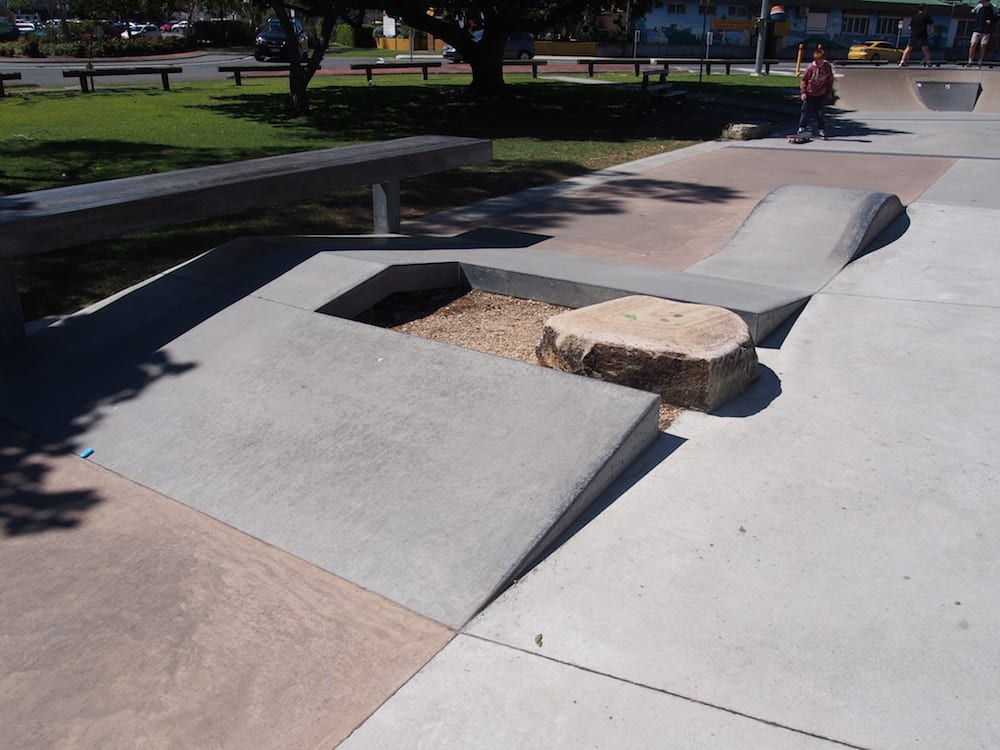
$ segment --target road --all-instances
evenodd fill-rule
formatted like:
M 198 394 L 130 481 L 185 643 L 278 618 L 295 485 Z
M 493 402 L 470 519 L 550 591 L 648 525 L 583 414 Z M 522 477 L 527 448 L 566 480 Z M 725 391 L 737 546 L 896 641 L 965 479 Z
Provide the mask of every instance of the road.
M 175 81 L 220 80 L 232 75 L 217 72 L 218 66 L 240 63 L 255 64 L 253 56 L 249 54 L 210 53 L 179 57 L 161 58 L 140 62 L 131 59 L 127 62 L 120 60 L 108 60 L 94 63 L 95 68 L 107 67 L 175 64 L 183 68 L 183 72 L 170 80 Z M 78 87 L 77 81 L 63 78 L 62 69 L 82 66 L 86 62 L 63 59 L 55 61 L 24 59 L 2 59 L 0 63 L 0 72 L 20 72 L 22 76 L 21 85 L 45 88 Z M 322 68 L 327 70 L 346 69 L 351 63 L 375 61 L 377 55 L 369 59 L 356 57 L 343 57 L 328 55 L 323 61 Z

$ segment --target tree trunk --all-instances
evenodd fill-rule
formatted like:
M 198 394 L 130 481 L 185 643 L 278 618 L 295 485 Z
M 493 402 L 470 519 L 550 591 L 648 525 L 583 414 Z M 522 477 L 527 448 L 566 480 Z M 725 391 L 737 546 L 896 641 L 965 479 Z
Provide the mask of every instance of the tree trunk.
M 474 96 L 479 99 L 493 99 L 502 96 L 504 87 L 503 68 L 503 49 L 506 37 L 498 35 L 490 37 L 488 31 L 479 43 L 472 45 L 471 54 L 468 59 L 471 66 L 473 79 L 471 85 L 471 90 Z
M 289 50 L 290 69 L 289 74 L 289 113 L 291 117 L 306 117 L 310 111 L 310 106 L 308 90 L 308 85 L 310 77 L 300 61 L 299 50 L 293 44 Z

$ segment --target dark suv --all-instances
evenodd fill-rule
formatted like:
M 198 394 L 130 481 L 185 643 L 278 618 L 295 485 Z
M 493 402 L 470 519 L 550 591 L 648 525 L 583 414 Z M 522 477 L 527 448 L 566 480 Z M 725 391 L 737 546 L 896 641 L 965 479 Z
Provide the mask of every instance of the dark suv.
M 279 20 L 275 18 L 268 18 L 257 32 L 255 39 L 254 54 L 255 60 L 264 61 L 268 59 L 281 59 L 285 60 L 289 59 L 288 41 L 283 28 Z M 292 20 L 300 53 L 300 58 L 304 58 L 308 52 L 308 37 L 298 20 Z
M 504 59 L 530 60 L 535 56 L 535 50 L 533 39 L 525 32 L 513 32 L 506 40 L 503 53 Z M 446 45 L 442 51 L 442 56 L 453 62 L 462 62 L 462 55 L 452 45 Z M 473 41 L 478 43 L 482 40 L 483 30 L 476 30 L 472 35 Z

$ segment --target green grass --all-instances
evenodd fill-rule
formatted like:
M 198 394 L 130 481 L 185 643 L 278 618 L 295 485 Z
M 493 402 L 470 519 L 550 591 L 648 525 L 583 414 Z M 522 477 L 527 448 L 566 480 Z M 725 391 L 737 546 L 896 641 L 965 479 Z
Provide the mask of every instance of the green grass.
M 424 84 L 417 75 L 382 75 L 370 86 L 360 76 L 320 76 L 310 86 L 313 116 L 295 121 L 286 116 L 287 80 L 250 78 L 239 88 L 228 82 L 183 83 L 167 93 L 155 87 L 115 87 L 105 84 L 90 96 L 68 91 L 21 93 L 0 101 L 0 195 L 65 185 L 327 147 L 429 133 L 483 137 L 494 140 L 494 162 L 403 183 L 403 217 L 412 217 L 547 183 L 718 136 L 733 113 L 693 101 L 655 116 L 642 113 L 636 89 L 551 82 L 514 76 L 507 99 L 476 105 L 468 100 L 468 75 L 441 74 Z M 287 233 L 340 233 L 369 231 L 371 220 L 368 190 L 317 196 L 317 200 L 20 259 L 15 262 L 26 318 L 64 312 L 99 299 L 238 235 Z M 763 79 L 715 76 L 710 86 L 742 95 Z

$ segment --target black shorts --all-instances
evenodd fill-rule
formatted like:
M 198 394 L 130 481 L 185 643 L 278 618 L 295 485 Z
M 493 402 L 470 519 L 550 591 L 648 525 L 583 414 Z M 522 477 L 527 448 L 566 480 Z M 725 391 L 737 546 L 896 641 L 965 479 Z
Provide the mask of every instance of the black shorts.
M 909 40 L 908 46 L 913 47 L 922 47 L 929 46 L 928 38 L 924 37 L 918 37 L 914 36 Z

